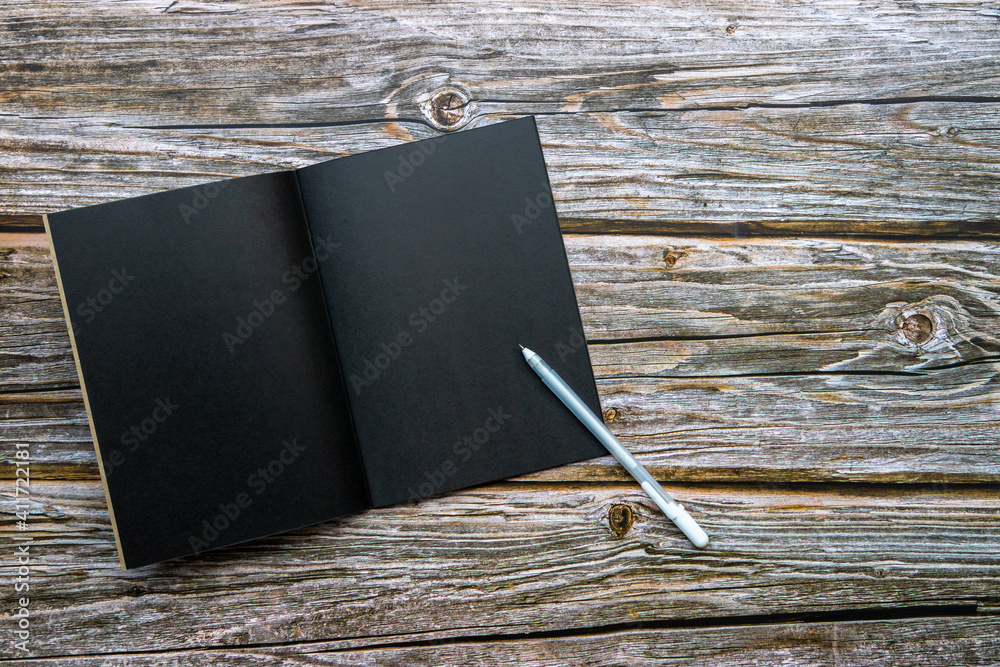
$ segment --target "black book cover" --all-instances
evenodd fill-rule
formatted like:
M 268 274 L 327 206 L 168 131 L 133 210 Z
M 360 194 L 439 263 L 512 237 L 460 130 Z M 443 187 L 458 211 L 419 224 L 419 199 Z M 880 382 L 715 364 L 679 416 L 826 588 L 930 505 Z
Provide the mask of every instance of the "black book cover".
M 303 169 L 235 179 L 52 214 L 46 222 L 122 564 L 128 568 L 197 553 L 348 514 L 602 455 L 602 448 L 536 377 L 520 355 L 519 342 L 540 352 L 599 415 L 600 407 L 534 120 L 530 117 L 313 165 Z

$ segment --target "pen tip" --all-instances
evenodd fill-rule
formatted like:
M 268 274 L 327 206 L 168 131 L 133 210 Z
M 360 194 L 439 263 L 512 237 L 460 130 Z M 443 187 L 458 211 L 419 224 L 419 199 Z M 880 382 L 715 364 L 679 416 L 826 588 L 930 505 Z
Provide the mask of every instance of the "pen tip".
M 525 349 L 524 346 L 519 344 L 519 347 L 523 350 Z

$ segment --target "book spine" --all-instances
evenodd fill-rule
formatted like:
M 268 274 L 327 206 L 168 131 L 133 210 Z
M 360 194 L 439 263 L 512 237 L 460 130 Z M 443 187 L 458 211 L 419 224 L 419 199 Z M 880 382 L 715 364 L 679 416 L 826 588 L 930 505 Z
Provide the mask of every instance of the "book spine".
M 333 346 L 336 362 L 338 379 L 344 399 L 352 436 L 352 440 L 362 473 L 369 509 L 374 507 L 371 491 L 357 429 L 355 425 L 355 420 L 341 361 L 339 348 L 336 341 L 330 302 L 323 283 L 322 268 L 319 268 L 319 285 L 325 312 L 327 316 L 327 327 Z M 292 170 L 292 174 L 295 181 L 302 218 L 305 222 L 311 255 L 316 256 L 311 226 L 309 222 L 308 213 L 302 193 L 297 170 Z

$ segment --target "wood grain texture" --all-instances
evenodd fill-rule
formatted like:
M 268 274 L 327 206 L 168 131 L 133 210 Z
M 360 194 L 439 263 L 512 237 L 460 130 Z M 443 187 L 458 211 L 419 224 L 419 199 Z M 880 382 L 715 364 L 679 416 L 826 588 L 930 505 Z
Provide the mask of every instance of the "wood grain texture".
M 131 126 L 323 123 L 421 117 L 418 96 L 448 82 L 464 86 L 475 100 L 526 101 L 547 112 L 690 108 L 758 104 L 798 105 L 922 96 L 1000 98 L 998 9 L 982 0 L 936 0 L 903 4 L 882 0 L 790 4 L 773 0 L 750 3 L 714 0 L 694 4 L 673 0 L 619 5 L 599 0 L 569 0 L 555 5 L 528 0 L 499 3 L 471 0 L 441 6 L 385 0 L 332 3 L 144 1 L 123 4 L 106 0 L 82 4 L 64 0 L 51 3 L 29 2 L 7 3 L 0 26 L 6 46 L 0 101 L 5 113 L 33 118 L 115 119 Z
M 996 642 L 1000 621 L 997 617 L 960 617 L 865 621 L 819 622 L 660 629 L 631 629 L 539 638 L 426 641 L 426 645 L 411 645 L 417 641 L 411 634 L 395 638 L 404 645 L 357 648 L 361 640 L 347 640 L 268 647 L 175 651 L 31 660 L 21 663 L 27 665 L 41 664 L 53 667 L 178 666 L 229 665 L 365 667 L 403 667 L 531 664 L 540 667 L 565 667 L 569 665 L 607 666 L 706 667 L 725 665 L 735 667 L 758 667 L 775 664 L 820 667 L 863 665 L 870 667 L 899 667 L 926 664 L 983 667 L 1000 665 L 1000 651 Z
M 992 244 L 977 242 L 835 242 L 827 240 L 701 239 L 570 235 L 565 240 L 607 422 L 661 479 L 711 481 L 997 482 L 1000 478 L 1000 453 L 995 446 L 1000 432 L 1000 254 Z M 30 442 L 36 449 L 35 474 L 47 479 L 93 479 L 98 474 L 47 250 L 32 244 L 0 250 L 0 298 L 9 335 L 0 338 L 0 399 L 6 419 L 0 426 L 0 443 Z M 625 480 L 625 473 L 608 457 L 532 475 L 532 480 Z M 539 352 L 552 358 L 579 353 L 570 332 Z M 924 316 L 931 330 L 906 330 L 905 323 Z
M 34 537 L 34 655 L 87 654 L 220 647 L 250 644 L 258 646 L 354 637 L 368 645 L 399 637 L 445 639 L 489 633 L 498 635 L 593 628 L 636 622 L 660 622 L 766 614 L 822 613 L 952 606 L 989 611 L 1000 594 L 1000 504 L 995 489 L 977 488 L 777 488 L 667 485 L 713 538 L 706 551 L 695 550 L 634 485 L 543 485 L 495 484 L 406 505 L 374 511 L 236 547 L 127 572 L 119 570 L 99 482 L 34 482 L 29 533 Z M 636 518 L 623 538 L 609 531 L 607 516 L 612 505 L 626 503 Z M 7 537 L 14 528 L 8 520 L 0 530 Z
M 723 236 L 770 235 L 1000 238 L 1000 103 L 926 102 L 888 105 L 853 104 L 838 107 L 575 113 L 536 116 L 561 222 L 566 232 L 625 232 Z M 113 117 L 101 122 L 62 119 L 7 118 L 0 127 L 0 213 L 39 214 L 219 179 L 303 165 L 439 134 L 422 123 L 370 123 L 316 127 L 241 127 L 161 129 L 135 128 Z M 536 106 L 482 103 L 470 126 L 510 119 L 512 113 L 538 112 Z
M 1 234 L 3 241 L 0 248 L 0 392 L 30 391 L 79 386 L 71 350 L 67 325 L 59 299 L 51 257 L 43 234 Z
M 695 6 L 675 0 L 635 5 L 579 0 L 553 6 L 522 0 L 497 5 L 486 0 L 451 3 L 447 12 L 433 4 L 370 1 L 335 4 L 146 1 L 124 4 L 104 0 L 94 3 L 5 3 L 0 25 L 4 48 L 0 69 L 0 214 L 22 216 L 315 161 L 435 135 L 435 128 L 471 126 L 524 114 L 536 113 L 566 230 L 700 234 L 883 235 L 1000 238 L 1000 129 L 995 121 L 1000 107 L 1000 10 L 983 0 L 938 0 L 920 3 L 832 1 L 800 4 L 715 0 Z M 460 106 L 444 125 L 436 94 L 447 89 Z

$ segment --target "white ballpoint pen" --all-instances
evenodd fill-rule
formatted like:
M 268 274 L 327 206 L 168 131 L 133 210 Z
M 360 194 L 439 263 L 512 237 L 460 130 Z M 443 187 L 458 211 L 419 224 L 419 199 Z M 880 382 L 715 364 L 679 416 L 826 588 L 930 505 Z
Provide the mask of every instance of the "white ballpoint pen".
M 521 345 L 523 355 L 532 369 L 553 392 L 640 484 L 643 489 L 663 512 L 668 516 L 696 547 L 703 548 L 708 544 L 709 537 L 681 505 L 674 501 L 658 483 L 579 397 L 545 362 L 540 356 Z

